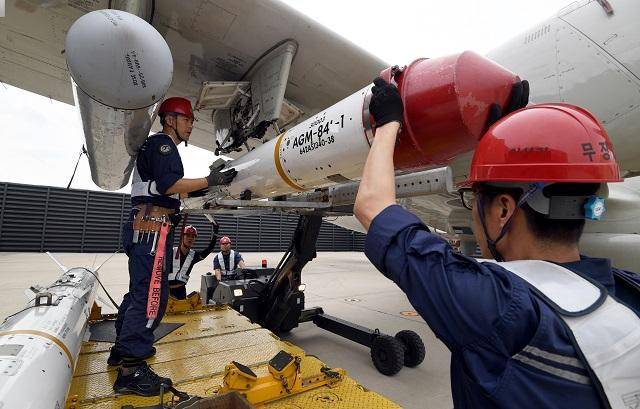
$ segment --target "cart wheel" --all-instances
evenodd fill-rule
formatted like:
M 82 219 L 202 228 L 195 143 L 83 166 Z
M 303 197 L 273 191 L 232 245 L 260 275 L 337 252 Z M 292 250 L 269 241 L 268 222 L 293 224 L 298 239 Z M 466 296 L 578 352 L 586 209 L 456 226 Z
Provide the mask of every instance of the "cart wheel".
M 282 324 L 279 329 L 277 335 L 282 335 L 287 334 L 297 326 L 294 326 L 290 325 L 286 326 L 283 324 Z
M 382 374 L 389 376 L 394 375 L 402 369 L 404 361 L 404 348 L 402 342 L 395 338 L 387 335 L 379 335 L 373 340 L 371 348 L 371 357 L 376 368 Z
M 426 349 L 424 344 L 419 335 L 413 331 L 409 330 L 402 330 L 395 335 L 395 339 L 399 340 L 403 344 L 404 350 L 404 365 L 408 367 L 414 367 L 423 362 L 426 354 Z

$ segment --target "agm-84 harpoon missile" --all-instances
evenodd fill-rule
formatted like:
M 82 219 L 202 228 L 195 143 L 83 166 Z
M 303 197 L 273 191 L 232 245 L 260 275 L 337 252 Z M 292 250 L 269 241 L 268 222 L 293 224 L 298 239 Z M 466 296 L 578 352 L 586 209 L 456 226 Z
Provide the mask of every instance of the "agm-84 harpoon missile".
M 383 71 L 379 76 L 397 84 L 404 104 L 403 128 L 398 138 L 394 156 L 394 165 L 399 174 L 444 167 L 457 156 L 473 149 L 487 128 L 487 120 L 491 106 L 496 103 L 504 109 L 508 104 L 513 84 L 519 80 L 516 75 L 488 59 L 468 51 L 459 54 L 431 59 L 419 59 L 402 68 L 391 67 Z M 371 84 L 341 101 L 311 117 L 241 157 L 227 163 L 225 167 L 237 169 L 238 173 L 231 185 L 211 188 L 205 197 L 183 202 L 187 208 L 193 209 L 210 199 L 234 198 L 267 198 L 303 192 L 338 184 L 350 183 L 360 178 L 375 132 L 374 119 L 368 110 L 372 95 Z
M 64 407 L 78 355 L 87 330 L 89 314 L 96 295 L 97 272 L 99 268 L 94 271 L 81 267 L 77 267 L 68 269 L 58 263 L 65 273 L 49 286 L 39 290 L 34 299 L 30 301 L 24 309 L 6 318 L 0 326 L 0 408 L 41 409 L 60 408 Z

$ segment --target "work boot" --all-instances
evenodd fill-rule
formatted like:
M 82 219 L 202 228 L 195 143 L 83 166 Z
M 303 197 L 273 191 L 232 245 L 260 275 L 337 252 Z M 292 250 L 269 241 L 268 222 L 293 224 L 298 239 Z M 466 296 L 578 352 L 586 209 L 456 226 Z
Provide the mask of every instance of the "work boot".
M 109 356 L 107 360 L 107 365 L 109 366 L 113 366 L 120 365 L 122 362 L 122 356 L 120 352 L 119 346 L 116 344 L 110 348 L 110 352 Z
M 128 375 L 123 375 L 123 368 L 118 368 L 118 375 L 113 387 L 116 393 L 126 394 L 131 393 L 147 397 L 158 396 L 160 392 L 160 387 L 162 383 L 167 388 L 173 385 L 171 379 L 159 376 L 144 362 L 138 366 Z
M 122 355 L 119 347 L 117 344 L 111 347 L 109 356 L 107 360 L 108 366 L 116 366 L 122 364 Z M 156 353 L 156 348 L 152 347 L 150 352 L 145 356 L 140 359 L 145 360 L 153 357 Z

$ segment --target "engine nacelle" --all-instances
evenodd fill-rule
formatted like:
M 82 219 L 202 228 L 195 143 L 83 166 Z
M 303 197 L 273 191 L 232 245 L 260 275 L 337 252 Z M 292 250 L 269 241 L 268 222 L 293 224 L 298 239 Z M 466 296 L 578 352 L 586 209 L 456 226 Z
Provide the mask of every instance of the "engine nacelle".
M 173 71 L 173 59 L 166 41 L 151 25 L 135 15 L 120 10 L 99 10 L 87 14 L 76 20 L 67 33 L 65 44 L 67 64 L 71 75 L 75 102 L 81 116 L 92 177 L 95 184 L 106 190 L 117 190 L 127 184 L 134 165 L 136 152 L 148 135 L 156 115 L 159 102 L 163 99 L 171 83 Z

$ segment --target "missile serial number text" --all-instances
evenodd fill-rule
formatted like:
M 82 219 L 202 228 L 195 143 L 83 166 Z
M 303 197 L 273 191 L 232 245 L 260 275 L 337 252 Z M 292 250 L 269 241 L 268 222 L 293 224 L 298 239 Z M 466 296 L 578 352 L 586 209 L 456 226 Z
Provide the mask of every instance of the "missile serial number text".
M 341 115 L 337 121 L 331 120 L 322 124 L 324 121 L 324 117 L 311 123 L 309 129 L 304 133 L 293 139 L 293 143 L 292 148 L 298 148 L 301 155 L 315 150 L 335 142 L 335 137 L 332 133 L 344 128 L 344 115 Z
M 305 145 L 299 148 L 300 149 L 300 153 L 301 155 L 312 151 L 325 146 L 332 143 L 336 140 L 335 139 L 333 135 L 330 135 L 329 137 L 325 139 L 321 138 L 318 138 L 318 140 Z

